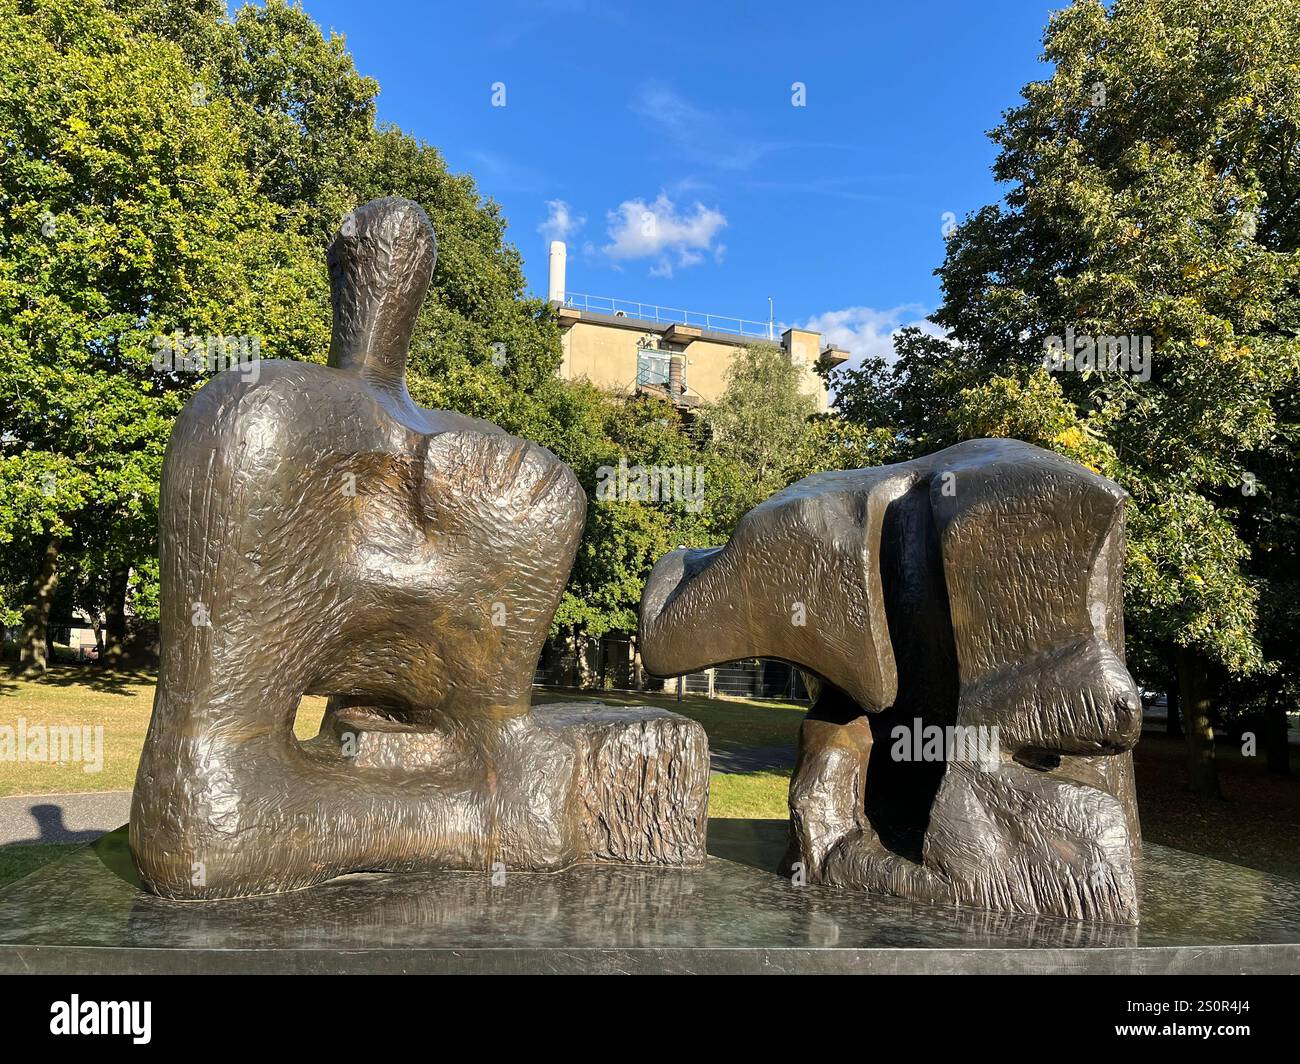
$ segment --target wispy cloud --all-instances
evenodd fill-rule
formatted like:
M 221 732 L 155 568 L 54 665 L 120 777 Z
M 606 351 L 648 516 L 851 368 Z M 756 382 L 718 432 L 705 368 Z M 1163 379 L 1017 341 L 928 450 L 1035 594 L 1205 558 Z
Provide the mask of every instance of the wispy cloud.
M 673 158 L 708 170 L 728 172 L 730 181 L 736 181 L 736 175 L 756 170 L 759 164 L 779 153 L 815 151 L 861 153 L 861 144 L 772 139 L 753 133 L 751 117 L 741 112 L 736 113 L 702 108 L 666 84 L 653 80 L 642 85 L 631 103 L 631 110 L 649 124 L 670 149 Z M 850 199 L 873 199 L 877 197 L 856 188 L 870 176 L 857 174 L 838 179 L 816 178 L 785 185 L 768 177 L 763 183 L 753 182 L 753 187 L 789 188 L 811 194 Z
M 651 203 L 639 198 L 623 201 L 616 210 L 607 213 L 610 242 L 601 249 L 612 261 L 652 259 L 651 276 L 672 277 L 674 267 L 689 267 L 703 261 L 705 253 L 711 253 L 718 262 L 726 248 L 714 244 L 716 236 L 728 223 L 722 212 L 698 202 L 689 210 L 678 208 L 662 191 Z
M 628 16 L 600 0 L 529 0 L 526 4 L 519 6 L 493 21 L 487 40 L 492 49 L 509 50 L 522 45 L 532 48 L 548 28 L 554 32 L 556 19 L 580 19 L 587 22 L 602 22 L 628 29 Z
M 548 241 L 559 240 L 566 240 L 582 229 L 586 222 L 585 216 L 576 216 L 567 202 L 559 199 L 547 201 L 548 216 L 537 228 L 539 233 Z
M 496 189 L 524 193 L 536 192 L 545 187 L 546 183 L 540 171 L 528 164 L 522 164 L 493 151 L 478 149 L 470 149 L 463 154 L 471 161 L 473 173 L 481 188 L 489 194 Z
M 825 312 L 812 317 L 800 327 L 821 333 L 825 342 L 839 346 L 850 352 L 849 366 L 857 367 L 867 357 L 876 356 L 884 358 L 888 363 L 894 361 L 893 337 L 902 327 L 915 326 L 932 335 L 941 336 L 943 332 L 926 319 L 927 309 L 920 304 L 913 303 L 882 310 L 864 306 L 859 306 Z
M 634 112 L 652 125 L 669 142 L 675 156 L 696 164 L 729 171 L 746 171 L 780 147 L 778 143 L 747 135 L 739 118 L 700 108 L 666 85 L 652 81 L 642 86 L 631 105 Z
M 747 181 L 747 187 L 757 190 L 795 193 L 800 195 L 822 197 L 857 202 L 881 202 L 895 197 L 868 191 L 861 186 L 875 179 L 873 175 L 852 174 L 836 177 L 812 177 L 806 180 L 776 181 L 754 179 Z

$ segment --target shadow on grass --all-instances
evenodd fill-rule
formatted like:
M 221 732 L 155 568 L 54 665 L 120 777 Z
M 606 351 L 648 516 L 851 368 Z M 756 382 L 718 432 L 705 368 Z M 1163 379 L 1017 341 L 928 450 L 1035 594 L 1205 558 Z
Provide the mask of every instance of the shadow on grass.
M 99 693 L 116 694 L 135 694 L 132 688 L 139 685 L 156 683 L 156 672 L 144 669 L 120 669 L 110 670 L 93 665 L 53 665 L 44 673 L 26 675 L 13 665 L 0 675 L 0 694 L 11 693 L 18 689 L 19 681 L 50 687 L 83 687 Z

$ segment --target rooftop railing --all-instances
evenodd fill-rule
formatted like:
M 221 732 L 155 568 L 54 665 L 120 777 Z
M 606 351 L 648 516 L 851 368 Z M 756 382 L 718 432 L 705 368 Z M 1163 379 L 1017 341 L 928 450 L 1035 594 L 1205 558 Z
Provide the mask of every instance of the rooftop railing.
M 773 322 L 760 322 L 713 314 L 683 310 L 610 297 L 598 296 L 581 293 L 565 293 L 564 307 L 648 321 L 658 324 L 679 324 L 700 328 L 706 331 L 770 340 L 775 340 L 775 327 Z

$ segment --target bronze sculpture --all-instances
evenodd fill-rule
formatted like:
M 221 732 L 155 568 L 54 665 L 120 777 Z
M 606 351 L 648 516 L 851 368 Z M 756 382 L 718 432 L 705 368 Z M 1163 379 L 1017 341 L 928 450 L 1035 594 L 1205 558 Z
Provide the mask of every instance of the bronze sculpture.
M 708 769 L 707 741 L 699 724 L 660 710 L 616 711 L 587 703 L 529 709 L 533 670 L 584 528 L 585 494 L 573 473 L 551 453 L 479 419 L 415 406 L 404 382 L 408 344 L 437 257 L 433 230 L 418 204 L 386 198 L 350 214 L 328 252 L 335 322 L 328 365 L 265 361 L 256 381 L 228 370 L 203 387 L 179 417 L 165 459 L 161 499 L 162 661 L 154 709 L 136 782 L 130 821 L 131 850 L 145 885 L 164 896 L 194 900 L 294 890 L 354 870 L 554 870 L 583 859 L 687 865 L 703 861 Z M 332 696 L 318 738 L 301 744 L 293 736 L 294 715 L 304 692 Z
M 1141 700 L 1122 660 L 1123 491 L 1110 481 L 1050 452 L 1013 440 L 975 440 L 906 464 L 810 476 L 747 513 L 724 548 L 674 551 L 657 562 L 642 600 L 640 626 L 642 658 L 650 673 L 667 677 L 754 655 L 785 659 L 805 669 L 816 698 L 804 724 L 791 789 L 791 868 L 806 881 L 976 907 L 1129 923 L 1138 921 L 1133 863 L 1140 842 L 1130 753 L 1141 726 Z M 954 757 L 953 739 L 981 742 L 992 734 L 992 748 Z

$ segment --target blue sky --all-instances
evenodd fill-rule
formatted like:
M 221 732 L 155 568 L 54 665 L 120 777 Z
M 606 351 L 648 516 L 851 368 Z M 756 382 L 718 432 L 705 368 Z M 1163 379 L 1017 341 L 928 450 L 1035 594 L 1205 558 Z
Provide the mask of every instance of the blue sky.
M 545 295 L 548 239 L 567 240 L 569 290 L 765 321 L 771 295 L 778 323 L 816 326 L 856 354 L 887 351 L 890 329 L 924 317 L 940 300 L 934 269 L 942 259 L 944 223 L 999 197 L 988 169 L 995 152 L 984 134 L 1019 97 L 1019 87 L 1048 73 L 1039 60 L 1043 27 L 1056 3 L 1022 0 L 826 4 L 785 2 L 620 4 L 565 0 L 444 4 L 303 0 L 316 22 L 345 35 L 359 69 L 380 83 L 379 117 L 441 148 L 452 168 L 473 174 L 482 193 L 501 202 L 535 294 Z M 495 83 L 504 85 L 504 106 L 492 106 Z M 805 85 L 804 106 L 794 106 L 795 82 Z M 648 211 L 656 219 L 653 233 L 640 224 Z

